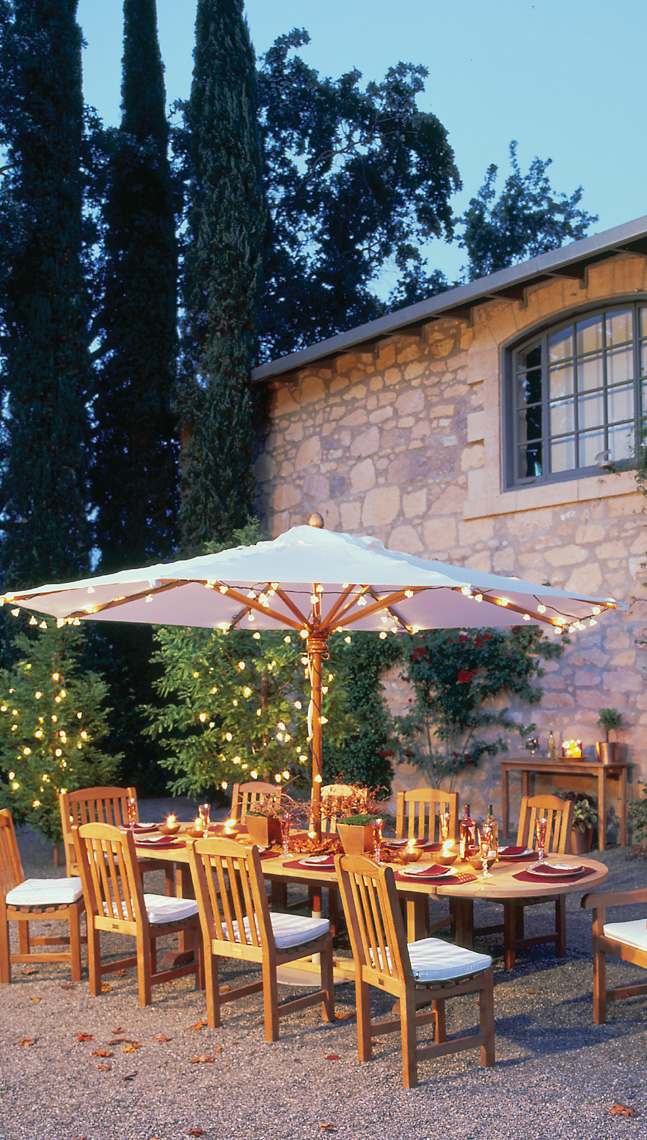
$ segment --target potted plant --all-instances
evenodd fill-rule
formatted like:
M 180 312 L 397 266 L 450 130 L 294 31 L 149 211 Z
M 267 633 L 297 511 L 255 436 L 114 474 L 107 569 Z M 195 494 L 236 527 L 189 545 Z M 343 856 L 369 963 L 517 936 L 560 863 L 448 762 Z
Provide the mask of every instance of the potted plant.
M 623 716 L 616 708 L 601 708 L 599 714 L 597 725 L 605 731 L 605 740 L 596 742 L 596 750 L 599 760 L 604 764 L 617 763 L 619 758 L 619 743 L 609 741 L 609 732 L 623 727 Z
M 378 817 L 371 814 L 356 814 L 337 821 L 337 831 L 345 853 L 350 854 L 373 854 L 375 849 L 375 841 L 374 822 Z
M 282 839 L 280 814 L 283 804 L 279 808 L 275 797 L 267 796 L 261 796 L 246 813 L 245 821 L 250 837 L 256 845 L 265 847 L 275 844 L 281 844 Z
M 573 820 L 570 841 L 570 853 L 574 855 L 580 855 L 589 853 L 592 847 L 593 833 L 593 826 L 598 822 L 598 811 L 594 802 L 582 793 L 570 792 L 558 793 L 562 799 L 570 799 L 573 803 Z

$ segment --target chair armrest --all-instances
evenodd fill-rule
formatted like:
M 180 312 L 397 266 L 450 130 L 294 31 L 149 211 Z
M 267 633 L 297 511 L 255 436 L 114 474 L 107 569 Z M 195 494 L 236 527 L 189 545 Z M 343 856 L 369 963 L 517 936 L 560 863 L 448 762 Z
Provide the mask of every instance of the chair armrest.
M 617 906 L 647 902 L 647 889 L 622 892 L 589 892 L 581 899 L 581 907 L 585 909 L 599 909 L 608 907 Z

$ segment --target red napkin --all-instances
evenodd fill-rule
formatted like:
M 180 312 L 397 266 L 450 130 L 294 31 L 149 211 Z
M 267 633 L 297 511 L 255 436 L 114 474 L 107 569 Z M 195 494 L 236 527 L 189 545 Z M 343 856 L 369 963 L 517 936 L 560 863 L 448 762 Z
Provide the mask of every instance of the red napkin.
M 162 848 L 177 846 L 178 844 L 178 838 L 162 836 L 146 838 L 142 836 L 137 840 L 138 845 L 145 847 L 164 847 Z M 184 842 L 181 838 L 180 836 L 180 841 Z

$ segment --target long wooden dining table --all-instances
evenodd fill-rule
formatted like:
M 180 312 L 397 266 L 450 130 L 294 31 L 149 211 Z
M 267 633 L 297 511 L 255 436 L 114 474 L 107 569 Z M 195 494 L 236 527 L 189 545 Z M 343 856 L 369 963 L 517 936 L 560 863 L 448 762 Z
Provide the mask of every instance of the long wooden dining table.
M 501 859 L 490 867 L 491 878 L 483 880 L 469 864 L 457 862 L 440 878 L 419 878 L 405 874 L 402 865 L 394 865 L 396 888 L 402 897 L 407 929 L 407 941 L 415 941 L 425 936 L 429 898 L 450 900 L 456 943 L 471 949 L 474 935 L 474 902 L 480 900 L 499 902 L 513 898 L 549 899 L 556 896 L 588 892 L 605 881 L 609 873 L 606 865 L 588 857 L 560 855 L 549 857 L 568 868 L 583 867 L 582 873 L 558 875 L 547 880 L 528 874 L 535 861 L 531 856 L 522 861 Z M 304 864 L 298 853 L 287 855 L 271 851 L 262 852 L 262 867 L 264 876 L 277 886 L 298 883 L 315 888 L 334 887 L 337 881 L 334 870 Z M 162 846 L 143 839 L 140 833 L 135 837 L 138 857 L 172 862 L 178 866 L 177 889 L 184 898 L 193 894 L 189 865 L 188 845 L 192 840 L 180 835 L 180 842 L 171 846 Z M 352 962 L 346 959 L 336 959 L 336 968 L 352 977 Z M 419 860 L 421 864 L 433 862 L 434 854 L 432 850 Z M 219 827 L 211 836 L 234 838 Z

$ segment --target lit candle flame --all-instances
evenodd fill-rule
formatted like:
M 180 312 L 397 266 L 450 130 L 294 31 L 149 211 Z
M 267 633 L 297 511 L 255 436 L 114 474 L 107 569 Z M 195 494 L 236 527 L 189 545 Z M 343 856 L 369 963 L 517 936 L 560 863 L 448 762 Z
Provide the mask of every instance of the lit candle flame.
M 176 822 L 176 816 L 174 815 L 169 815 L 166 820 L 167 826 L 174 826 Z

